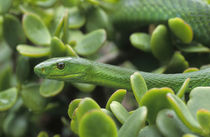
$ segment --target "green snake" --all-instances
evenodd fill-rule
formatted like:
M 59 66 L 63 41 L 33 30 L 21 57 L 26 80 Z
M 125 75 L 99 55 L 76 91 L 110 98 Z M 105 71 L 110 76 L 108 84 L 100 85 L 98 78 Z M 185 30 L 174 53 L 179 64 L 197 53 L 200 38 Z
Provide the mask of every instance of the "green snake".
M 210 6 L 200 0 L 121 0 L 113 5 L 113 10 L 109 13 L 110 19 L 114 26 L 118 28 L 129 28 L 141 26 L 151 24 L 151 23 L 156 24 L 162 23 L 167 25 L 167 22 L 170 18 L 179 17 L 186 21 L 193 29 L 194 35 L 195 40 L 210 46 L 210 26 Z M 88 83 L 118 88 L 124 88 L 130 90 L 131 88 L 130 81 L 130 77 L 136 70 L 127 69 L 115 66 L 95 62 L 80 58 L 72 58 L 68 57 L 66 58 L 56 58 L 45 61 L 37 65 L 34 69 L 35 73 L 40 76 L 45 78 L 52 79 L 75 82 Z M 189 86 L 190 90 L 198 86 L 210 86 L 210 69 L 200 70 L 200 71 L 183 74 L 156 74 L 144 72 L 139 71 L 145 80 L 147 85 L 149 89 L 155 87 L 170 87 L 177 92 L 183 83 L 187 78 L 191 78 Z
M 194 38 L 195 40 L 204 44 L 208 46 L 210 46 L 210 6 L 201 0 L 118 0 L 120 1 L 115 4 L 113 4 L 113 9 L 110 13 L 110 19 L 113 24 L 114 24 L 115 28 L 123 29 L 132 29 L 130 28 L 151 24 L 167 24 L 169 19 L 171 18 L 178 17 L 182 18 L 186 23 L 190 25 L 194 33 Z
M 63 57 L 59 58 L 53 58 L 45 61 L 35 66 L 34 70 L 37 75 L 44 78 L 53 79 L 72 82 L 89 83 L 105 86 L 117 88 L 122 88 L 126 89 L 131 90 L 130 77 L 134 72 L 137 72 L 137 70 L 128 69 L 120 67 L 107 64 L 100 63 L 77 57 L 73 58 L 69 57 Z M 189 88 L 192 89 L 199 86 L 210 86 L 210 69 L 205 69 L 199 71 L 187 73 L 173 74 L 155 74 L 146 72 L 138 71 L 143 76 L 149 89 L 154 88 L 168 87 L 172 88 L 176 92 L 179 90 L 183 83 L 187 78 L 190 78 Z

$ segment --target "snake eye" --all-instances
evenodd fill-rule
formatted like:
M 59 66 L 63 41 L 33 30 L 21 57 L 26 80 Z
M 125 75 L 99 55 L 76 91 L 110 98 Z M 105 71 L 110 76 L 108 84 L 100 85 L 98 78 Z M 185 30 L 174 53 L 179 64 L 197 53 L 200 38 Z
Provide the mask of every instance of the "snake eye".
M 65 65 L 63 62 L 59 62 L 58 64 L 57 62 L 57 68 L 61 70 L 64 69 Z

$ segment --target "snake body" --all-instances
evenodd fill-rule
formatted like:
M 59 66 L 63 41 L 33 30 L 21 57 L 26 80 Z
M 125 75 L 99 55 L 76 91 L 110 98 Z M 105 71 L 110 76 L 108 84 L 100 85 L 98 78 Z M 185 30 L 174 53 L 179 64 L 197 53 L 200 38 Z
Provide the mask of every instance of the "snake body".
M 65 81 L 75 82 L 88 83 L 105 86 L 117 88 L 123 88 L 131 90 L 130 80 L 130 76 L 135 72 L 137 72 L 137 70 L 128 69 L 115 66 L 96 62 L 80 58 L 62 57 L 60 58 L 53 58 L 45 61 L 37 65 L 34 69 L 35 73 L 41 77 Z M 144 78 L 149 89 L 154 87 L 158 88 L 165 87 L 169 87 L 173 89 L 176 93 L 182 85 L 186 78 L 191 78 L 189 88 L 192 89 L 199 86 L 210 86 L 210 67 L 209 69 L 201 70 L 196 72 L 173 74 L 155 74 L 146 72 L 138 71 Z M 62 63 L 63 67 L 59 68 Z
M 111 20 L 115 27 L 119 28 L 123 28 L 130 29 L 136 26 L 141 26 L 151 24 L 161 24 L 159 23 L 167 24 L 168 20 L 171 18 L 178 17 L 182 18 L 185 22 L 191 26 L 194 33 L 194 39 L 208 46 L 210 46 L 210 6 L 204 2 L 200 0 L 119 0 L 119 2 L 115 4 L 113 10 L 110 14 L 110 16 Z

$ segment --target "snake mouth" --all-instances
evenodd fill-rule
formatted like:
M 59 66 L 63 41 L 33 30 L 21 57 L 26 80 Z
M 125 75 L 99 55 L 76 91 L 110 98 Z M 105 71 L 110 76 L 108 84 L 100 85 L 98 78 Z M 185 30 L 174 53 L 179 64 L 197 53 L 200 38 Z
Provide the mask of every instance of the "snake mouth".
M 81 76 L 81 74 L 77 73 L 76 74 L 62 75 L 49 75 L 48 78 L 53 79 L 68 79 L 75 78 Z

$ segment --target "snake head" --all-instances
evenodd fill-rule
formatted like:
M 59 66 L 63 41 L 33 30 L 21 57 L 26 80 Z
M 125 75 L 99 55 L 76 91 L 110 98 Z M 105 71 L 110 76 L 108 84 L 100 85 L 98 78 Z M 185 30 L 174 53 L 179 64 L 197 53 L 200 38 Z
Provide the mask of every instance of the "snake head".
M 75 81 L 75 83 L 77 79 L 85 76 L 88 68 L 87 62 L 84 60 L 79 58 L 63 57 L 61 58 L 55 58 L 49 59 L 35 66 L 34 71 L 37 75 L 44 78 L 53 79 L 71 81 Z

